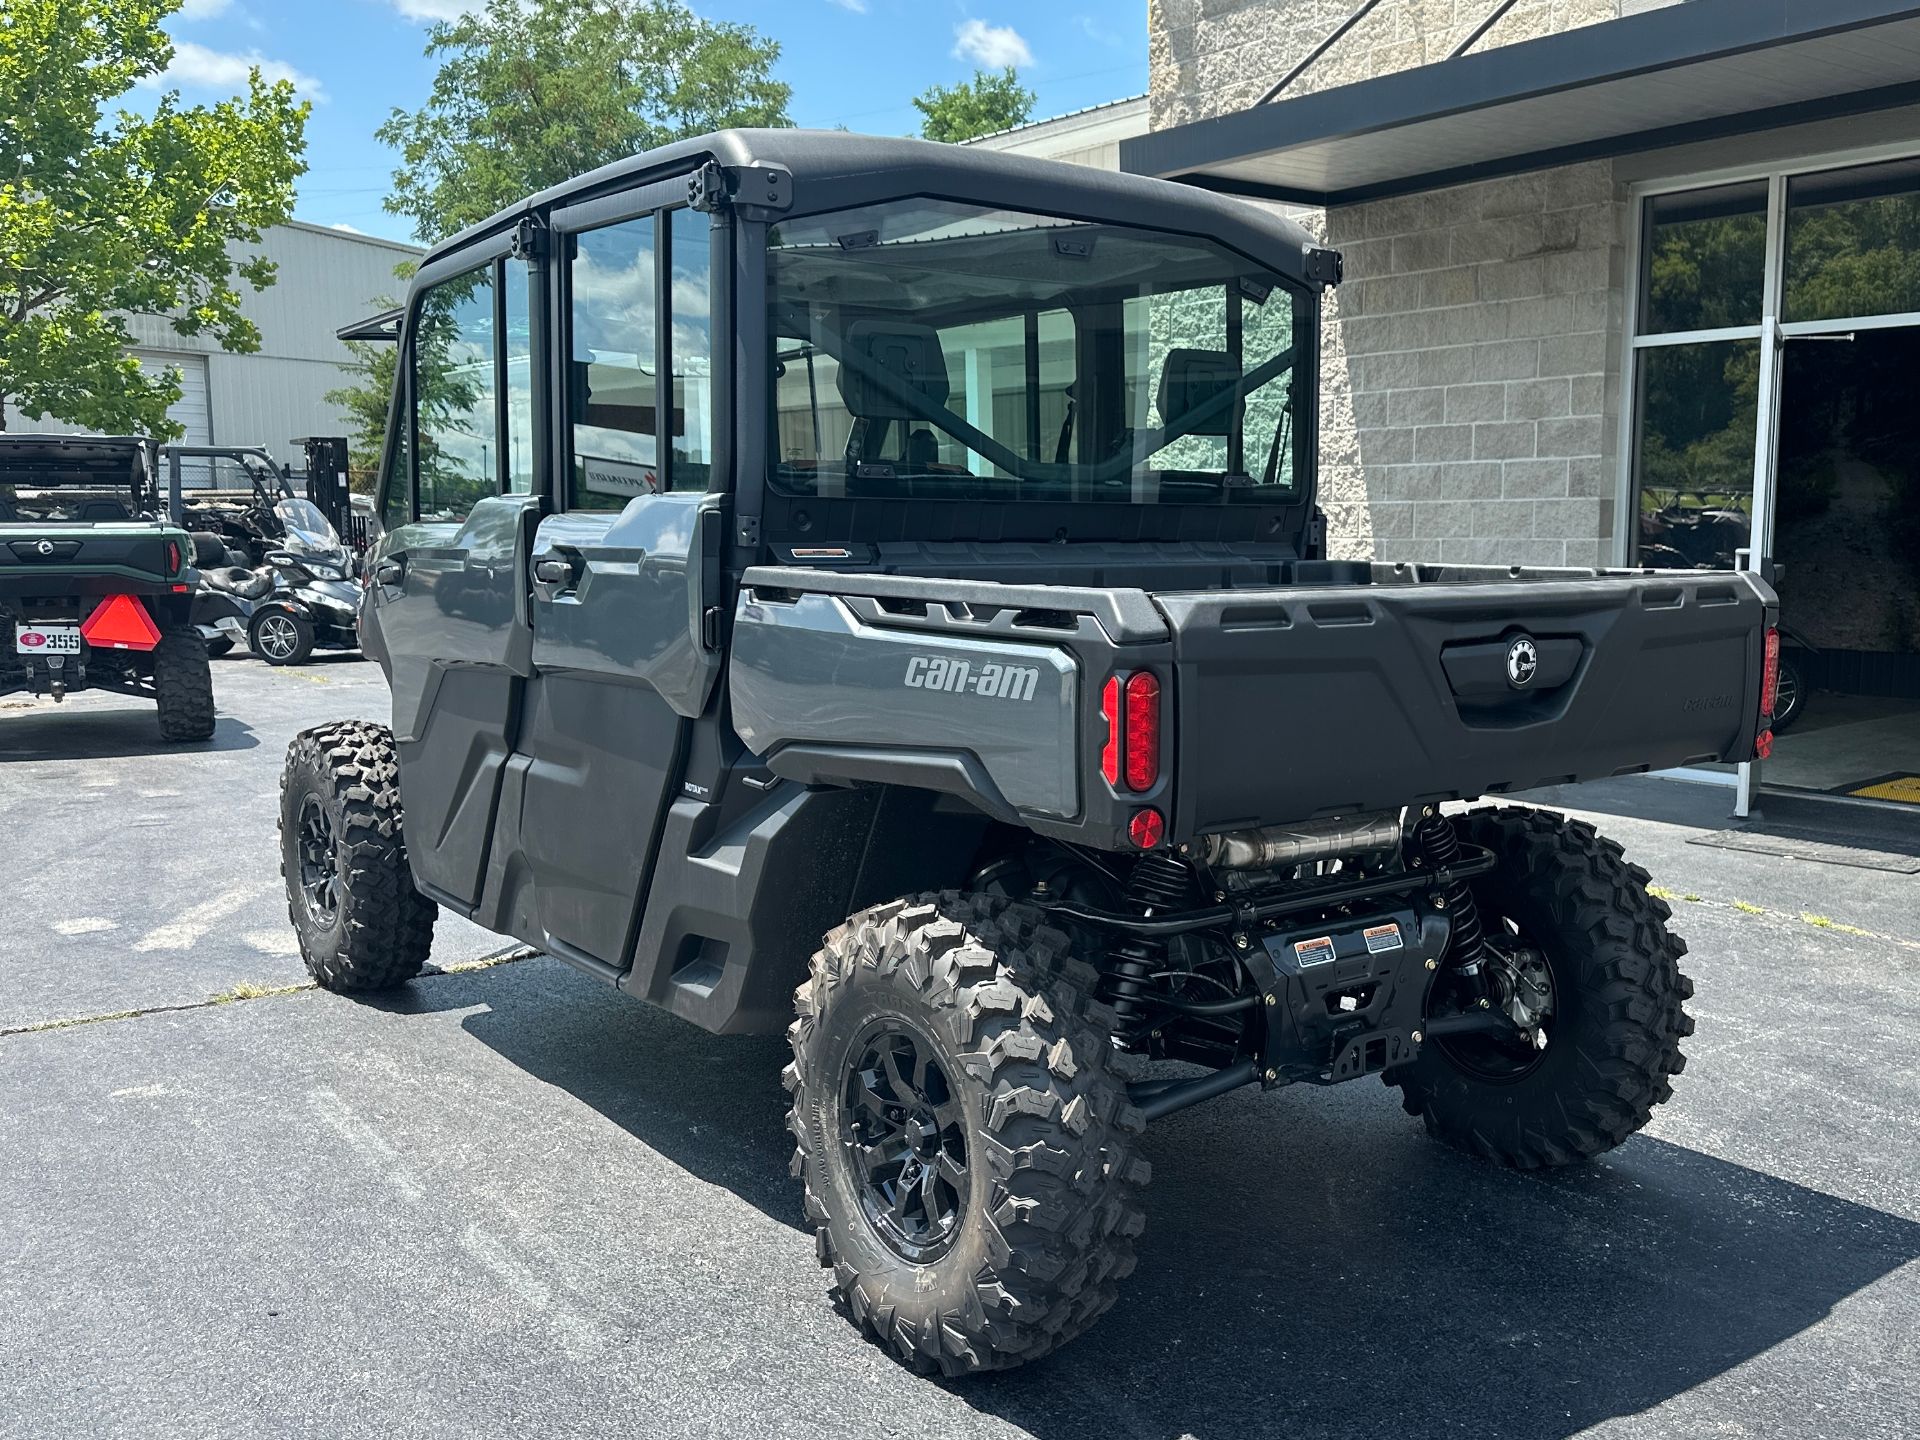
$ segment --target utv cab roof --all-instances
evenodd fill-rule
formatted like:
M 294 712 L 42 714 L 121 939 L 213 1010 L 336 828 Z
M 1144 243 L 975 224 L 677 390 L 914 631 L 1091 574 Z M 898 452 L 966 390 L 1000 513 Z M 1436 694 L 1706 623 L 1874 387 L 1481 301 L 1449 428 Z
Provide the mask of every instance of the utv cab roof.
M 995 151 L 916 140 L 797 129 L 731 129 L 675 143 L 616 162 L 528 197 L 435 247 L 422 259 L 422 271 L 476 240 L 509 229 L 532 213 L 581 203 L 647 183 L 686 175 L 708 160 L 730 172 L 734 205 L 751 217 L 771 221 L 911 196 L 929 196 L 999 208 L 1205 235 L 1256 257 L 1290 279 L 1317 285 L 1330 283 L 1338 274 L 1304 227 L 1268 208 L 1170 182 Z
M 146 437 L 27 434 L 0 434 L 0 483 L 21 482 L 41 486 L 74 483 L 99 484 L 103 477 L 134 479 L 143 473 L 152 474 L 156 443 Z

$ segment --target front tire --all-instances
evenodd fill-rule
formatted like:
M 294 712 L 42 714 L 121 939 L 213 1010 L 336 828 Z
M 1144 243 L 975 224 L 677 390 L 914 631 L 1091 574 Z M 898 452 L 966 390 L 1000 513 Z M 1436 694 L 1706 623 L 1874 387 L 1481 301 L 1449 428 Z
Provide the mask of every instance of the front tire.
M 165 629 L 152 653 L 152 675 L 160 731 L 164 740 L 177 743 L 205 741 L 213 736 L 216 720 L 211 672 L 205 644 L 196 630 L 190 627 Z
M 438 906 L 415 889 L 404 844 L 397 764 L 391 731 L 372 722 L 342 721 L 303 731 L 290 744 L 282 778 L 280 819 L 282 866 L 291 919 L 305 964 L 317 983 L 328 990 L 350 994 L 390 989 L 418 975 L 427 961 Z
M 1677 966 L 1686 944 L 1666 929 L 1671 907 L 1648 891 L 1648 872 L 1625 861 L 1622 849 L 1588 824 L 1536 809 L 1500 808 L 1472 812 L 1455 820 L 1462 839 L 1493 851 L 1501 865 L 1471 885 L 1489 941 L 1523 943 L 1543 958 L 1550 980 L 1550 1010 L 1543 1024 L 1547 1047 L 1530 1061 L 1488 1040 L 1428 1041 L 1412 1065 L 1387 1077 L 1401 1088 L 1406 1111 L 1423 1117 L 1430 1134 L 1468 1152 L 1521 1169 L 1572 1164 L 1614 1148 L 1647 1122 L 1654 1107 L 1672 1097 L 1670 1078 L 1685 1068 L 1678 1043 L 1695 1028 L 1682 1007 L 1694 988 Z
M 291 611 L 275 607 L 262 610 L 255 615 L 249 626 L 249 647 L 255 656 L 274 666 L 302 664 L 311 654 L 315 637 L 312 625 L 303 617 Z
M 1115 1302 L 1117 1283 L 1134 1268 L 1133 1239 L 1145 1224 L 1139 1196 L 1151 1170 L 1133 1151 L 1144 1121 L 1108 1068 L 1111 1015 L 1091 997 L 1097 974 L 1068 955 L 1068 939 L 1030 907 L 948 892 L 890 902 L 855 915 L 827 937 L 795 999 L 799 1017 L 788 1032 L 795 1057 L 782 1076 L 793 1097 L 794 1175 L 803 1181 L 805 1212 L 835 1296 L 869 1337 L 917 1370 L 955 1375 L 1011 1367 L 1039 1357 L 1082 1332 Z

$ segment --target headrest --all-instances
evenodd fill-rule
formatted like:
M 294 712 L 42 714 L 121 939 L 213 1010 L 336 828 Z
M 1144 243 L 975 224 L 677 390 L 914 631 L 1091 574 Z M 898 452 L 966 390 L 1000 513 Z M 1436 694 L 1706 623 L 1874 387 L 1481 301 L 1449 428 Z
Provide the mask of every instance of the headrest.
M 1185 416 L 1221 393 L 1237 385 L 1241 377 L 1240 370 L 1228 352 L 1193 348 L 1177 348 L 1169 351 L 1163 365 L 1158 395 L 1158 408 L 1162 426 L 1181 425 Z M 1226 404 L 1203 423 L 1186 429 L 1189 434 L 1223 436 L 1230 433 L 1234 417 L 1232 404 Z
M 944 407 L 949 394 L 948 373 L 939 335 L 932 327 L 899 320 L 856 320 L 846 328 L 846 348 L 851 362 L 838 366 L 837 386 L 848 411 L 856 417 L 875 420 L 923 418 L 855 367 L 861 364 L 887 375 L 903 389 L 918 395 L 933 407 Z

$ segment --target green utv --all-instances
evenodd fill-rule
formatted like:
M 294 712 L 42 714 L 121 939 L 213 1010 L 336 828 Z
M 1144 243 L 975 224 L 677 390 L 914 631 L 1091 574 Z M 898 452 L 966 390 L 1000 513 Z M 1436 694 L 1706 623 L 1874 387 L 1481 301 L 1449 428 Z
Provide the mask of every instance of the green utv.
M 168 517 L 158 489 L 155 444 L 143 438 L 0 434 L 0 618 L 5 644 L 0 650 L 0 695 L 21 691 L 58 702 L 82 689 L 107 690 L 154 700 L 162 736 L 173 742 L 204 741 L 214 733 L 215 713 L 206 643 L 190 621 L 198 581 L 192 537 Z
M 956 1374 L 1031 1361 L 1079 1333 L 1114 1303 L 1144 1219 L 1143 1127 L 1231 1089 L 1384 1080 L 1439 1139 L 1513 1167 L 1558 1166 L 1603 1153 L 1645 1124 L 1683 1066 L 1685 951 L 1645 873 L 1589 825 L 1525 807 L 1443 810 L 1449 801 L 1763 751 L 1773 705 L 1774 596 L 1750 574 L 1375 563 L 1330 559 L 1315 493 L 1319 317 L 1342 262 L 1287 219 L 1193 188 L 940 144 L 765 130 L 679 142 L 532 197 L 427 255 L 396 327 L 401 354 L 361 631 L 392 687 L 391 724 L 339 722 L 297 736 L 285 765 L 280 822 L 290 913 L 311 973 L 332 990 L 375 991 L 420 974 L 442 906 L 717 1033 L 788 1033 L 795 1200 L 851 1319 L 909 1365 Z

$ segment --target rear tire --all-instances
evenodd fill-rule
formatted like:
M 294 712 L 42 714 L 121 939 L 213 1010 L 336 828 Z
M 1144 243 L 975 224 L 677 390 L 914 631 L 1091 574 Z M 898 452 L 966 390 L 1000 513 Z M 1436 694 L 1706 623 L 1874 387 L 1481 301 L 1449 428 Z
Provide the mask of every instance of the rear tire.
M 205 643 L 197 631 L 189 627 L 165 629 L 152 653 L 153 680 L 160 732 L 166 741 L 179 743 L 205 741 L 213 735 L 216 721 L 211 672 Z
M 1775 734 L 1781 733 L 1798 720 L 1804 712 L 1807 697 L 1805 676 L 1796 660 L 1783 653 L 1779 665 L 1776 706 L 1769 726 Z
M 250 649 L 255 656 L 274 666 L 295 665 L 304 662 L 311 654 L 314 644 L 314 629 L 304 617 L 285 609 L 269 608 L 258 612 L 250 622 L 248 636 Z
M 1599 1155 L 1628 1139 L 1672 1093 L 1670 1078 L 1685 1069 L 1678 1043 L 1695 1028 L 1682 1007 L 1694 988 L 1678 967 L 1687 945 L 1666 929 L 1671 907 L 1649 892 L 1647 871 L 1625 861 L 1622 848 L 1587 824 L 1535 809 L 1503 808 L 1474 811 L 1455 820 L 1464 841 L 1490 849 L 1502 863 L 1471 885 L 1487 934 L 1497 940 L 1506 921 L 1543 954 L 1552 980 L 1552 1012 L 1545 1024 L 1548 1045 L 1536 1062 L 1507 1076 L 1492 1073 L 1446 1041 L 1428 1042 L 1412 1065 L 1387 1077 L 1402 1089 L 1406 1111 L 1424 1118 L 1429 1133 L 1462 1150 L 1520 1169 L 1570 1164 Z
M 890 902 L 855 915 L 827 937 L 795 999 L 799 1017 L 788 1032 L 795 1058 L 782 1077 L 794 1100 L 788 1124 L 797 1144 L 793 1162 L 822 1265 L 833 1271 L 832 1292 L 871 1339 L 917 1370 L 955 1375 L 1017 1365 L 1045 1354 L 1083 1331 L 1115 1302 L 1118 1282 L 1134 1269 L 1133 1239 L 1145 1224 L 1139 1195 L 1151 1172 L 1133 1146 L 1145 1123 L 1108 1067 L 1112 1013 L 1092 999 L 1096 972 L 1068 955 L 1068 939 L 1031 908 L 948 891 Z
M 421 973 L 429 954 L 437 906 L 415 889 L 404 844 L 397 762 L 390 730 L 371 722 L 343 721 L 303 731 L 290 744 L 281 784 L 281 857 L 292 922 L 307 969 L 320 986 L 343 994 L 391 989 Z

